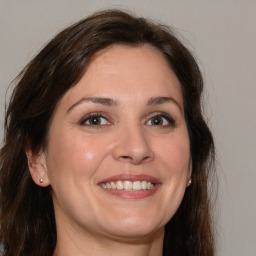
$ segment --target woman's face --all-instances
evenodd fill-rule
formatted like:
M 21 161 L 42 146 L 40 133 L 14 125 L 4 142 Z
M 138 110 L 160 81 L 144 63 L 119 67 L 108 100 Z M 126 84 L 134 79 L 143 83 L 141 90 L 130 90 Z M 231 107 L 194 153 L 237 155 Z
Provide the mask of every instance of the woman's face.
M 135 47 L 115 45 L 98 53 L 95 57 L 80 81 L 66 93 L 59 103 L 54 113 L 49 132 L 48 146 L 43 158 L 46 175 L 45 180 L 51 185 L 55 209 L 57 229 L 66 229 L 85 234 L 113 237 L 139 237 L 159 231 L 163 231 L 164 226 L 172 217 L 181 203 L 189 176 L 191 172 L 189 138 L 184 115 L 183 100 L 179 81 L 161 53 L 150 45 Z

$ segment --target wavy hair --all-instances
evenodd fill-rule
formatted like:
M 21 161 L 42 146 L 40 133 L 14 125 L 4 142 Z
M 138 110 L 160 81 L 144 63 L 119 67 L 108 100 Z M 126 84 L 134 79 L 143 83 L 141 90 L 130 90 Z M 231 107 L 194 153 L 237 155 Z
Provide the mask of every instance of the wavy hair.
M 182 256 L 214 256 L 214 242 L 211 217 L 211 203 L 208 190 L 209 180 L 214 172 L 213 164 L 214 160 L 214 146 L 213 139 L 202 113 L 202 103 L 203 80 L 195 59 L 188 49 L 182 44 L 175 34 L 173 29 L 119 10 L 105 10 L 94 14 L 65 29 L 57 35 L 36 55 L 15 80 L 15 86 L 6 112 L 5 123 L 5 135 L 0 154 L 0 185 L 1 189 L 0 196 L 0 241 L 3 246 L 3 256 L 27 256 L 34 255 L 41 256 L 52 255 L 56 244 L 56 227 L 50 187 L 43 188 L 34 184 L 30 175 L 25 151 L 26 143 L 30 142 L 33 151 L 37 151 L 47 146 L 47 135 L 52 116 L 57 104 L 65 93 L 81 79 L 94 55 L 99 51 L 114 44 L 122 44 L 134 46 L 149 44 L 157 48 L 164 56 L 180 81 L 184 102 L 185 117 L 188 129 L 190 142 L 192 163 L 192 184 L 186 191 L 182 203 L 174 216 L 167 224 L 165 228 L 163 255 Z

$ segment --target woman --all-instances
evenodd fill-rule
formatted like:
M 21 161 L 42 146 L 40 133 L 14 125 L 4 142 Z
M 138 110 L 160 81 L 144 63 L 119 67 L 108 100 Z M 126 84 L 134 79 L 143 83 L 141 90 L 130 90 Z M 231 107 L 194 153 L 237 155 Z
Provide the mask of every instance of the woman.
M 202 116 L 200 99 L 203 87 L 202 77 L 193 57 L 168 28 L 117 10 L 110 10 L 97 13 L 77 23 L 58 34 L 28 65 L 19 76 L 6 114 L 4 146 L 1 150 L 0 159 L 2 167 L 0 180 L 1 190 L 1 240 L 4 250 L 3 255 L 145 255 L 184 255 L 210 256 L 215 254 L 207 184 L 209 180 L 214 152 L 213 138 Z

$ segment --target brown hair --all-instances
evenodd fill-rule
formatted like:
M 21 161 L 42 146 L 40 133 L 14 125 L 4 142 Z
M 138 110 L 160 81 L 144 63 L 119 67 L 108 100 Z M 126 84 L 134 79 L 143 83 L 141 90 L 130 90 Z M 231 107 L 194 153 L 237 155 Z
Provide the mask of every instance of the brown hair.
M 165 233 L 163 255 L 198 256 L 214 256 L 214 244 L 210 212 L 210 203 L 208 193 L 208 182 L 213 170 L 212 165 L 214 158 L 214 146 L 212 136 L 202 116 L 201 95 L 203 88 L 203 80 L 199 69 L 193 56 L 175 36 L 173 30 L 164 26 L 155 24 L 143 18 L 137 18 L 125 12 L 114 10 L 107 10 L 95 14 L 69 27 L 61 32 L 41 50 L 37 56 L 28 64 L 18 77 L 6 114 L 4 144 L 0 152 L 0 163 L 1 167 L 0 178 L 1 191 L 0 196 L 0 242 L 2 242 L 4 252 L 2 256 L 35 255 L 39 256 L 52 255 L 56 244 L 56 227 L 50 187 L 45 188 L 35 185 L 29 173 L 25 149 L 28 140 L 33 150 L 36 151 L 47 146 L 47 134 L 53 112 L 58 102 L 66 91 L 77 83 L 85 72 L 88 65 L 95 53 L 113 44 L 123 44 L 135 46 L 148 43 L 160 50 L 165 57 L 181 83 L 184 102 L 185 116 L 189 133 L 193 173 L 192 177 L 193 183 L 186 191 L 182 203 L 173 218 L 166 224 Z

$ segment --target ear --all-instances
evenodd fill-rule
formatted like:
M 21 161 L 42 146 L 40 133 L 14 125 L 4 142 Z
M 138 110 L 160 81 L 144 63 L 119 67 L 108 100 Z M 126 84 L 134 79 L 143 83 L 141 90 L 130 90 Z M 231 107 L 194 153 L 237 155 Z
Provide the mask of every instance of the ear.
M 31 144 L 29 143 L 27 143 L 26 148 L 26 152 L 28 163 L 28 167 L 32 178 L 35 183 L 36 184 L 42 187 L 46 187 L 46 186 L 50 185 L 49 179 L 48 177 L 48 173 L 46 161 L 46 156 L 44 151 L 43 153 L 43 150 L 38 151 L 40 152 L 33 152 L 31 148 Z

